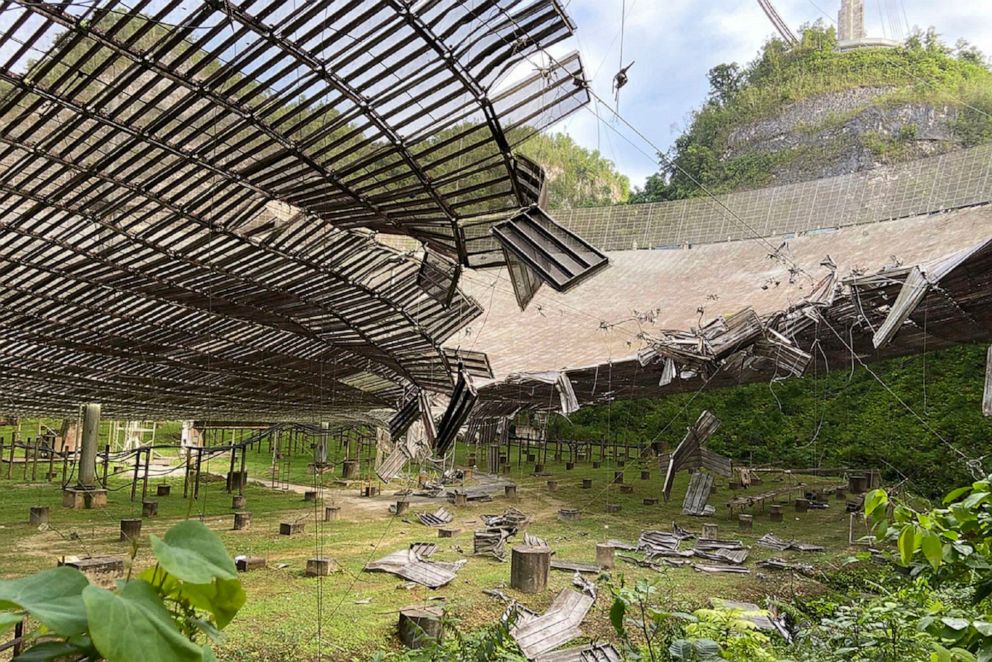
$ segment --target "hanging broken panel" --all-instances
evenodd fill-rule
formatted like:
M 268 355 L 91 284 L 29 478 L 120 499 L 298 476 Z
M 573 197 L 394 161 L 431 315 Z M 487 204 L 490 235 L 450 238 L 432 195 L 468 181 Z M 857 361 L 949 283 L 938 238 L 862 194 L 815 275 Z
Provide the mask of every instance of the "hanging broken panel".
M 424 255 L 417 277 L 417 284 L 426 294 L 445 307 L 449 305 L 456 291 L 461 272 L 460 265 L 428 250 Z
M 521 311 L 525 309 L 541 286 L 542 282 L 538 275 L 512 253 L 504 247 L 503 251 L 515 297 Z
M 460 369 L 462 369 L 471 376 L 492 379 L 494 376 L 487 354 L 482 352 L 457 348 L 443 348 L 444 355 L 449 365 L 450 371 L 454 373 Z
M 454 443 L 458 431 L 468 418 L 477 400 L 478 396 L 469 376 L 465 372 L 459 373 L 459 378 L 448 406 L 438 426 L 433 446 L 437 457 L 442 457 L 450 450 Z
M 534 206 L 506 221 L 493 227 L 493 234 L 507 252 L 513 255 L 530 269 L 543 281 L 559 292 L 567 291 L 608 264 L 606 255 L 553 220 L 546 212 Z
M 410 397 L 399 409 L 389 422 L 389 430 L 391 438 L 395 440 L 400 438 L 416 420 L 420 412 L 420 399 L 419 392 Z

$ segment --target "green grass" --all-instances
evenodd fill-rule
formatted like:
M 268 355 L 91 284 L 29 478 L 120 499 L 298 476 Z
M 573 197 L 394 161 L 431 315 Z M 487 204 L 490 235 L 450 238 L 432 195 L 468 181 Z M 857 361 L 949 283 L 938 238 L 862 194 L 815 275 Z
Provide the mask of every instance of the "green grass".
M 397 518 L 388 514 L 389 497 L 374 501 L 357 499 L 354 487 L 327 489 L 325 499 L 343 506 L 340 521 L 314 525 L 314 509 L 297 494 L 277 492 L 253 485 L 245 491 L 254 520 L 250 531 L 232 532 L 230 498 L 219 481 L 203 484 L 200 501 L 183 500 L 180 480 L 171 480 L 174 495 L 159 499 L 160 517 L 146 521 L 143 532 L 161 535 L 173 523 L 188 516 L 203 516 L 210 527 L 219 532 L 231 553 L 264 556 L 270 567 L 243 575 L 249 602 L 228 630 L 228 642 L 219 649 L 219 660 L 314 660 L 319 622 L 324 659 L 367 659 L 375 650 L 395 648 L 394 629 L 398 608 L 442 595 L 447 609 L 468 629 L 492 622 L 504 607 L 481 591 L 499 587 L 535 610 L 543 611 L 560 589 L 571 585 L 571 574 L 552 570 L 549 591 L 535 596 L 520 595 L 508 588 L 509 564 L 489 558 L 467 556 L 480 513 L 498 513 L 511 504 L 534 517 L 527 530 L 548 540 L 560 559 L 594 562 L 595 544 L 611 537 L 634 542 L 643 528 L 670 529 L 673 521 L 698 531 L 703 520 L 681 516 L 678 511 L 688 478 L 680 475 L 670 504 L 642 506 L 644 496 L 660 496 L 662 478 L 656 469 L 648 481 L 639 481 L 640 469 L 632 463 L 627 464 L 627 482 L 635 486 L 635 494 L 624 495 L 608 483 L 615 469 L 607 464 L 595 471 L 587 463 L 565 472 L 563 463 L 550 463 L 547 468 L 561 484 L 558 493 L 547 493 L 544 478 L 526 474 L 532 467 L 515 468 L 511 478 L 519 483 L 519 500 L 512 504 L 500 497 L 493 502 L 460 508 L 449 507 L 461 532 L 451 540 L 437 540 L 436 531 L 418 524 L 413 513 L 437 506 L 414 504 L 409 517 Z M 0 485 L 6 496 L 0 509 L 0 526 L 6 543 L 0 551 L 0 576 L 11 577 L 51 567 L 61 555 L 130 554 L 129 545 L 118 542 L 119 519 L 140 515 L 140 503 L 130 503 L 124 480 L 113 480 L 109 506 L 104 510 L 74 511 L 63 509 L 57 485 L 29 485 L 3 480 Z M 783 575 L 707 575 L 684 568 L 669 570 L 664 577 L 650 570 L 620 563 L 615 573 L 627 578 L 650 577 L 661 579 L 674 604 L 687 608 L 702 605 L 712 596 L 759 600 L 765 594 L 787 599 L 824 590 L 816 581 Z M 802 555 L 803 560 L 834 567 L 847 554 L 847 517 L 840 502 L 832 502 L 830 510 L 811 512 L 775 525 L 759 514 L 752 533 L 738 534 L 723 505 L 732 492 L 724 485 L 712 501 L 719 513 L 708 520 L 720 524 L 721 536 L 739 538 L 750 545 L 766 531 L 828 546 L 828 552 Z M 439 590 L 401 588 L 403 580 L 388 574 L 360 572 L 365 563 L 416 541 L 438 541 L 440 560 L 468 559 L 455 581 Z M 582 628 L 588 638 L 611 639 L 608 592 L 604 590 Z M 322 581 L 302 576 L 306 561 L 319 549 L 336 560 L 341 571 Z M 51 527 L 40 532 L 27 524 L 28 507 L 47 504 L 51 509 Z M 308 518 L 306 534 L 292 538 L 277 535 L 279 521 Z M 564 506 L 581 508 L 582 521 L 564 524 L 556 519 L 557 509 Z M 139 568 L 151 562 L 144 536 L 133 561 Z M 773 553 L 754 547 L 748 565 Z M 621 514 L 606 514 L 605 503 L 621 503 Z M 413 480 L 407 476 L 385 490 L 387 494 Z M 594 490 L 581 490 L 581 478 L 593 478 Z M 750 488 L 752 493 L 777 486 L 778 482 Z

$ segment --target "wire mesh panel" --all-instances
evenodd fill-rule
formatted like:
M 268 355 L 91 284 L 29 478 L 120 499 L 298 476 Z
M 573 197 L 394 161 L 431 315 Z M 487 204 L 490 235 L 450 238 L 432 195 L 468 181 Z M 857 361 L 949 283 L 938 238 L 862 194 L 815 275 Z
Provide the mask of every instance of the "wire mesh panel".
M 4 3 L 0 42 L 0 408 L 11 411 L 71 412 L 83 401 L 105 402 L 107 414 L 122 417 L 310 417 L 393 406 L 412 389 L 451 392 L 454 384 L 440 344 L 481 312 L 477 304 L 457 291 L 451 278 L 424 278 L 416 258 L 376 243 L 371 230 L 413 236 L 450 264 L 471 262 L 467 241 L 531 202 L 541 177 L 513 158 L 512 147 L 589 100 L 577 55 L 507 86 L 501 82 L 527 57 L 570 36 L 573 27 L 554 0 L 409 1 L 405 0 L 165 2 L 150 3 Z M 493 243 L 474 251 L 476 267 L 502 264 L 502 249 Z

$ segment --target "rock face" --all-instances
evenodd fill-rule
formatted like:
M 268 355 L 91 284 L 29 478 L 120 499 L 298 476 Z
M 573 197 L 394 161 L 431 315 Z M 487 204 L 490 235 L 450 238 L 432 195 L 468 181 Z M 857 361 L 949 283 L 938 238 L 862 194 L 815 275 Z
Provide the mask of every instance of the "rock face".
M 958 108 L 902 101 L 892 95 L 894 88 L 864 87 L 819 95 L 788 106 L 776 115 L 733 130 L 727 137 L 727 148 L 720 158 L 725 162 L 756 157 L 766 157 L 769 161 L 770 185 L 786 184 L 873 169 L 878 166 L 940 154 L 961 147 L 953 128 L 958 118 Z

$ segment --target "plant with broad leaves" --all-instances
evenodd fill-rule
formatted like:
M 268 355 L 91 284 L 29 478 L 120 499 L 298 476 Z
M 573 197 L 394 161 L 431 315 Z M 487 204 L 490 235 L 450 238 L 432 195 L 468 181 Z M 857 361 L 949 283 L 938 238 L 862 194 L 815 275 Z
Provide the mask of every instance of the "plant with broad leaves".
M 920 512 L 903 503 L 895 501 L 883 490 L 874 490 L 866 496 L 864 510 L 872 528 L 873 535 L 879 540 L 887 540 L 896 542 L 898 562 L 903 566 L 911 568 L 914 574 L 926 573 L 936 584 L 948 582 L 975 587 L 975 601 L 982 601 L 992 593 L 992 485 L 988 478 L 952 491 L 943 499 L 943 507 Z
M 609 613 L 611 622 L 625 653 L 625 660 L 660 660 L 667 643 L 678 629 L 678 621 L 691 619 L 690 615 L 675 611 L 664 611 L 655 606 L 660 600 L 658 593 L 659 581 L 651 582 L 645 579 L 638 579 L 633 586 L 626 586 L 622 574 L 616 584 L 610 584 L 610 590 L 614 599 Z M 667 604 L 672 604 L 671 595 L 663 601 Z
M 684 627 L 685 639 L 676 640 L 669 648 L 669 653 L 674 659 L 690 661 L 729 660 L 737 662 L 775 662 L 778 658 L 774 653 L 771 639 L 759 630 L 750 617 L 758 615 L 766 615 L 766 612 L 745 612 L 739 609 L 713 608 L 693 611 L 691 622 Z M 691 656 L 682 656 L 689 652 Z
M 38 626 L 26 635 L 27 649 L 14 662 L 41 662 L 57 660 L 106 660 L 110 662 L 213 662 L 215 658 L 209 644 L 219 642 L 222 629 L 228 624 L 246 600 L 232 560 L 218 537 L 199 521 L 185 521 L 171 528 L 163 538 L 149 536 L 157 564 L 111 591 L 90 584 L 84 575 L 74 568 L 61 567 L 16 580 L 0 581 L 0 633 L 10 628 L 27 616 Z

